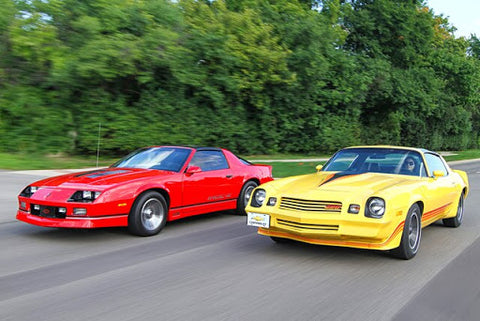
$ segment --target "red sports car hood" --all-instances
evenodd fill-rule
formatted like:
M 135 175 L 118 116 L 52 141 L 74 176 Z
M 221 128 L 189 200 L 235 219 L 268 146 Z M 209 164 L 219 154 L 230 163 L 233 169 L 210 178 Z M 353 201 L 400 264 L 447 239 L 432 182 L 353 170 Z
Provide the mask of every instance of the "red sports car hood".
M 111 186 L 152 177 L 164 177 L 173 175 L 175 172 L 148 169 L 126 168 L 105 168 L 92 171 L 81 172 L 77 173 L 53 177 L 38 181 L 32 185 L 40 187 L 63 187 L 67 188 L 91 186 L 95 187 L 94 190 L 107 188 Z

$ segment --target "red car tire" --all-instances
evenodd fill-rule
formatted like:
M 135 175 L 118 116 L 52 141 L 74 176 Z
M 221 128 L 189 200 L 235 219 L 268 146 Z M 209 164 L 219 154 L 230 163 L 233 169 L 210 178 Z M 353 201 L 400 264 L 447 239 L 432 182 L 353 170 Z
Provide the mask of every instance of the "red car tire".
M 139 196 L 135 201 L 130 212 L 128 220 L 128 228 L 131 233 L 140 236 L 151 236 L 159 233 L 166 223 L 168 214 L 168 208 L 167 203 L 163 195 L 155 191 L 147 191 Z

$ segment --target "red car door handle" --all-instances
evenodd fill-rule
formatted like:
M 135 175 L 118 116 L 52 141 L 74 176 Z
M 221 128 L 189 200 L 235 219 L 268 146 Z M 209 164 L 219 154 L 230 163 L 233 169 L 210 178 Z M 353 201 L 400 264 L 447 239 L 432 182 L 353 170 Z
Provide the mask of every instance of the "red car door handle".
M 232 178 L 234 176 L 232 175 L 226 175 L 226 178 Z

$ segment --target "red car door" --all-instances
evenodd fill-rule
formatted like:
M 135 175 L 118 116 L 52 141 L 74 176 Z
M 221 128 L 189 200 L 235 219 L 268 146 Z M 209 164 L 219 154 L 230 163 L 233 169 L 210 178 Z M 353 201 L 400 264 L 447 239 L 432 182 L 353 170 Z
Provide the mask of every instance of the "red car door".
M 187 167 L 187 171 L 184 175 L 183 188 L 183 206 L 187 206 L 199 204 L 203 204 L 223 201 L 236 198 L 237 196 L 238 185 L 241 184 L 241 178 L 233 176 L 234 174 L 221 150 L 197 150 Z M 194 169 L 193 171 L 189 171 L 189 168 Z

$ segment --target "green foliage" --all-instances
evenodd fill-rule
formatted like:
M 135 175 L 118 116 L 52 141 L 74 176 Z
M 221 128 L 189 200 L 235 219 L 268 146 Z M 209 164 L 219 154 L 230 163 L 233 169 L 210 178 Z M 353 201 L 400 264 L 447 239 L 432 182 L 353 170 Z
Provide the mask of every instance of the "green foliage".
M 42 90 L 30 87 L 10 86 L 6 86 L 0 93 L 0 113 L 1 117 L 0 128 L 0 151 L 17 152 L 25 152 L 40 151 L 46 153 L 56 152 L 60 150 L 69 151 L 73 141 L 73 134 L 70 129 L 72 126 L 72 121 L 71 116 L 68 111 L 56 105 L 52 97 L 46 96 Z
M 303 153 L 331 152 L 346 145 L 369 144 L 397 144 L 438 149 L 472 148 L 479 145 L 480 117 L 480 48 L 478 38 L 455 38 L 447 18 L 436 16 L 421 0 L 322 0 L 217 0 L 213 1 L 125 0 L 0 0 L 0 151 L 63 152 L 94 155 L 99 142 L 103 154 L 120 155 L 145 145 L 174 144 L 222 146 L 244 154 L 272 152 Z
M 477 133 L 471 131 L 473 123 L 472 113 L 477 113 L 479 92 L 477 89 L 479 64 L 465 56 L 467 47 L 464 39 L 455 39 L 451 34 L 451 29 L 446 19 L 434 16 L 431 10 L 421 5 L 422 1 L 380 1 L 352 1 L 352 11 L 347 11 L 345 24 L 351 31 L 347 38 L 345 47 L 360 54 L 364 57 L 361 62 L 368 73 L 373 75 L 365 103 L 362 107 L 361 119 L 364 126 L 363 137 L 366 143 L 384 142 L 437 149 L 454 149 L 476 146 Z
M 16 12 L 15 7 L 13 2 L 9 0 L 0 0 L 0 31 L 3 35 L 6 30 L 8 30 L 9 25 L 14 21 Z

